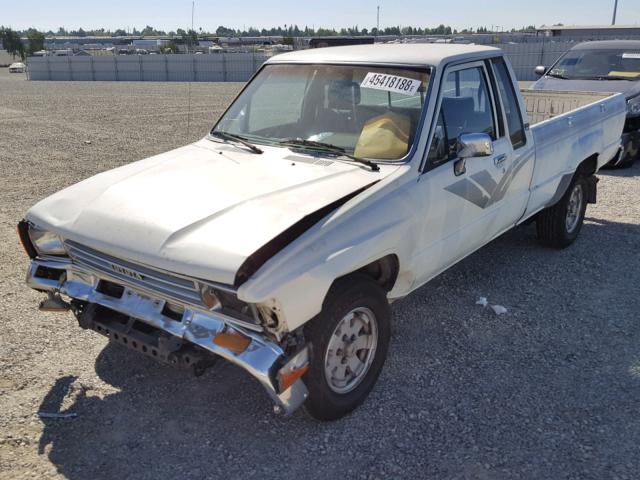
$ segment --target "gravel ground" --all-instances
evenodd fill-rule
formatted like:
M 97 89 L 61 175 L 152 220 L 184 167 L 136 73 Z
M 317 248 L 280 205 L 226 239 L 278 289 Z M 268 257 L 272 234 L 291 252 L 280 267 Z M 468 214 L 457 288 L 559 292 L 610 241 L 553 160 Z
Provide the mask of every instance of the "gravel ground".
M 532 226 L 519 228 L 501 237 L 394 306 L 394 331 L 386 367 L 368 401 L 345 420 L 320 424 L 299 412 L 286 419 L 272 415 L 270 401 L 258 384 L 236 367 L 224 364 L 195 379 L 109 343 L 102 336 L 79 329 L 70 314 L 38 313 L 40 295 L 23 285 L 27 263 L 13 227 L 33 202 L 93 174 L 200 138 L 242 85 L 236 84 L 193 84 L 192 88 L 192 119 L 187 130 L 187 84 L 140 83 L 80 83 L 30 82 L 0 72 L 0 322 L 0 478 L 37 478 L 332 478 L 633 479 L 640 473 L 640 294 L 640 164 L 626 171 L 602 173 L 598 204 L 588 208 L 588 219 L 576 244 L 563 251 L 546 250 L 537 245 Z M 506 307 L 509 313 L 498 316 L 474 303 L 480 295 Z M 42 420 L 35 415 L 38 410 L 76 412 L 78 418 Z

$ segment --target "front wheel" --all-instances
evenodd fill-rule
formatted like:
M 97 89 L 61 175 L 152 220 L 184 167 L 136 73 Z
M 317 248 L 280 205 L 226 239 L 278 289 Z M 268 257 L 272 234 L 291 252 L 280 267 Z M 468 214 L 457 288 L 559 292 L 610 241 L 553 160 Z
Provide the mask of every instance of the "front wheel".
M 305 326 L 305 339 L 312 344 L 312 357 L 309 370 L 304 378 L 310 393 L 304 407 L 310 415 L 321 420 L 335 420 L 349 413 L 364 401 L 376 382 L 385 361 L 390 335 L 390 308 L 384 291 L 375 281 L 364 275 L 354 274 L 339 280 L 332 286 L 324 303 L 322 312 Z
M 537 234 L 540 242 L 545 245 L 556 248 L 564 248 L 574 242 L 581 230 L 586 210 L 588 194 L 588 187 L 586 179 L 579 175 L 574 178 L 559 202 L 552 206 L 547 208 L 539 213 L 536 219 Z
M 618 164 L 613 167 L 613 168 L 620 169 L 626 169 L 631 167 L 634 163 L 638 157 L 638 154 L 634 155 L 628 154 L 630 155 L 626 155 L 624 159 Z

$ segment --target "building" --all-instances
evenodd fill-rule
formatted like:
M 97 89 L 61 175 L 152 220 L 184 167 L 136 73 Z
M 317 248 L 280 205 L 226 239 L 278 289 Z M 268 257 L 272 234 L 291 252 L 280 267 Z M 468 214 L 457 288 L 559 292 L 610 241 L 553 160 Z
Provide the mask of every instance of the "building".
M 561 25 L 545 26 L 543 25 L 537 29 L 538 36 L 555 37 L 570 37 L 573 39 L 579 38 L 590 39 L 609 39 L 628 38 L 636 36 L 640 38 L 640 25 L 605 25 L 577 26 L 565 26 Z
M 160 39 L 148 39 L 135 39 L 131 41 L 131 46 L 135 49 L 141 50 L 145 50 L 149 52 L 158 52 L 170 42 L 168 40 Z
M 367 36 L 348 37 L 344 36 L 332 36 L 328 37 L 314 37 L 309 40 L 309 48 L 318 48 L 336 46 L 358 45 L 367 44 L 373 44 L 375 41 L 375 37 Z

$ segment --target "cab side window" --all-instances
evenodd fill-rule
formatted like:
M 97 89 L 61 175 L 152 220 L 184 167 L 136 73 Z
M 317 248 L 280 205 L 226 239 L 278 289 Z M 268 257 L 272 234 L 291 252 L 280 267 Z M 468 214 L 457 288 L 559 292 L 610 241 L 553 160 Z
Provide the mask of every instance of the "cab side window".
M 486 133 L 496 140 L 496 130 L 491 99 L 487 82 L 483 68 L 478 66 L 448 73 L 441 89 L 441 101 L 440 110 L 437 117 L 435 129 L 428 156 L 428 160 L 431 165 L 437 165 L 457 157 L 457 142 L 460 135 L 468 133 Z
M 526 136 L 522 116 L 510 75 L 503 59 L 493 59 L 492 61 L 497 85 L 504 109 L 511 142 L 514 149 L 521 147 L 526 144 Z

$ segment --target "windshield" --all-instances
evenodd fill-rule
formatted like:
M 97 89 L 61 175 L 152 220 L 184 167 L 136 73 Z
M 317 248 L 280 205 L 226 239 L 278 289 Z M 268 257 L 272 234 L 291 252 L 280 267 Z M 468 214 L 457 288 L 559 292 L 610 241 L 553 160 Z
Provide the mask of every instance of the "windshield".
M 213 132 L 222 132 L 237 135 L 253 143 L 289 146 L 293 148 L 315 149 L 329 151 L 329 147 L 337 147 L 332 153 L 343 152 L 354 157 L 381 160 L 398 160 L 407 155 L 415 137 L 425 99 L 425 94 L 430 76 L 428 70 L 374 66 L 274 64 L 265 66 L 236 100 L 214 128 Z
M 630 79 L 634 80 L 640 78 L 640 51 L 617 49 L 600 49 L 596 50 L 571 50 L 549 71 L 548 75 L 571 79 Z

